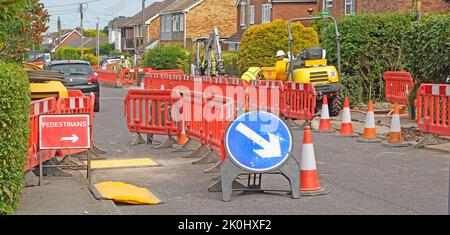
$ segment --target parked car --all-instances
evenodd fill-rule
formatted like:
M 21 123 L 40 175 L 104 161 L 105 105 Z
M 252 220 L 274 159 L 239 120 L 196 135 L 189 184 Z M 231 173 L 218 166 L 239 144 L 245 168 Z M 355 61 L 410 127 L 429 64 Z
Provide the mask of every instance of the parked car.
M 68 90 L 80 90 L 83 94 L 88 95 L 92 92 L 95 94 L 95 102 L 94 111 L 99 113 L 100 109 L 100 86 L 98 80 L 98 74 L 94 72 L 90 63 L 86 61 L 72 60 L 65 60 L 63 61 L 54 61 L 49 63 L 45 66 L 45 70 L 53 71 L 57 71 L 63 74 L 66 81 L 65 85 Z

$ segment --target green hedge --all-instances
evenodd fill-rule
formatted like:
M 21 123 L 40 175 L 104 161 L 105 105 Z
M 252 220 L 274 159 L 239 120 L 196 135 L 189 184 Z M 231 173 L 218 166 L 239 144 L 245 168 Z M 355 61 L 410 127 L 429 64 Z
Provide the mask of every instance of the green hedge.
M 411 28 L 405 32 L 402 45 L 402 54 L 405 60 L 405 66 L 412 75 L 417 79 L 423 82 L 434 83 L 441 83 L 446 77 L 450 75 L 450 14 L 445 15 L 433 15 L 424 17 L 422 20 L 413 23 Z
M 369 98 L 377 100 L 385 100 L 383 74 L 387 71 L 410 71 L 414 77 L 422 82 L 441 83 L 444 78 L 449 75 L 450 66 L 450 15 L 429 15 L 419 21 L 415 21 L 414 16 L 409 14 L 366 14 L 339 18 L 338 24 L 342 36 L 341 44 L 342 66 L 341 81 L 343 85 L 343 93 L 357 102 L 367 102 Z M 315 27 L 319 30 L 321 46 L 327 49 L 330 63 L 337 64 L 335 37 L 334 30 L 330 24 L 315 23 Z
M 188 73 L 190 68 L 189 58 L 190 56 L 188 51 L 184 48 L 180 46 L 174 45 L 168 46 L 161 46 L 151 50 L 144 54 L 142 65 L 156 70 L 163 70 L 182 69 L 186 73 Z
M 29 122 L 29 114 L 30 96 L 29 83 L 25 72 L 22 67 L 17 64 L 13 64 L 0 62 L 0 214 L 12 213 L 18 206 L 20 194 L 23 185 L 25 164 L 26 155 L 28 150 Z
M 66 47 L 62 47 L 58 49 L 57 49 L 54 55 L 53 56 L 53 60 L 79 60 L 81 56 L 81 49 L 79 48 Z M 94 53 L 93 49 L 89 48 L 83 48 L 83 51 L 84 55 L 90 54 L 94 54 Z
M 239 53 L 238 63 L 241 73 L 245 72 L 250 67 L 273 67 L 276 62 L 275 53 L 279 50 L 289 51 L 289 43 L 287 25 L 287 20 L 276 20 L 270 23 L 259 25 L 255 25 L 251 27 L 244 33 Z M 312 46 L 319 46 L 318 36 L 315 30 L 309 27 L 308 28 L 299 23 L 295 23 L 291 26 L 293 27 L 294 45 L 294 54 L 297 55 L 300 51 Z
M 96 55 L 90 54 L 85 54 L 81 59 L 85 61 L 91 62 L 89 63 L 93 66 L 96 66 L 98 63 L 99 57 L 94 56 Z
M 225 51 L 227 52 L 222 52 L 222 58 L 224 61 L 224 65 L 227 75 L 232 76 L 237 76 L 239 75 L 238 64 L 238 52 L 236 51 Z
M 341 44 L 342 67 L 341 82 L 343 85 L 343 94 L 352 98 L 353 101 L 360 102 L 365 102 L 370 98 L 377 100 L 384 100 L 384 85 L 383 74 L 387 71 L 398 71 L 404 69 L 401 51 L 402 38 L 406 30 L 411 27 L 413 16 L 406 14 L 388 14 L 374 15 L 368 14 L 340 18 L 338 22 L 338 26 L 342 35 Z M 331 64 L 337 65 L 337 59 L 334 27 L 330 24 L 326 24 L 320 34 L 321 46 L 328 51 L 328 57 Z

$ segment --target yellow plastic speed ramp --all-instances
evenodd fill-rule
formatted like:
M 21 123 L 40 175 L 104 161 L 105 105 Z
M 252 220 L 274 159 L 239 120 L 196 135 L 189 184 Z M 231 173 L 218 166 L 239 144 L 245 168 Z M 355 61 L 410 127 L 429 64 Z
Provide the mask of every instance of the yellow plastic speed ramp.
M 103 182 L 90 187 L 90 189 L 96 198 L 100 200 L 102 199 L 111 200 L 120 203 L 136 205 L 156 205 L 162 203 L 160 199 L 150 191 L 145 188 L 140 188 L 133 185 L 123 183 L 119 182 Z
M 150 167 L 159 166 L 159 164 L 152 160 L 148 158 L 141 158 L 137 159 L 133 159 L 113 160 L 95 160 L 91 162 L 91 169 L 95 170 L 98 169 L 108 169 L 127 168 L 146 167 Z M 83 163 L 87 164 L 87 160 Z

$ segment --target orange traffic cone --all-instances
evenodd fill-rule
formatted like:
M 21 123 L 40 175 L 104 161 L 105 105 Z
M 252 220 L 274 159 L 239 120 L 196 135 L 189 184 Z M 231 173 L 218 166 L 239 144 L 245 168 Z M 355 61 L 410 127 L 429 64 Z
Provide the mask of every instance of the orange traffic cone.
M 344 101 L 344 107 L 342 119 L 341 128 L 340 133 L 339 131 L 338 136 L 347 137 L 355 137 L 358 135 L 354 133 L 353 127 L 351 119 L 350 104 L 349 99 L 346 97 Z
M 324 96 L 323 100 L 321 117 L 320 121 L 319 128 L 317 131 L 317 132 L 322 133 L 331 133 L 336 131 L 331 127 L 331 122 L 329 114 L 329 109 L 327 96 Z
M 178 145 L 182 145 L 186 144 L 189 140 L 189 139 L 186 134 L 185 127 L 185 122 L 183 117 L 182 122 L 182 130 L 178 137 L 177 145 L 178 143 Z
M 305 196 L 323 195 L 328 193 L 326 189 L 321 187 L 319 183 L 317 168 L 316 163 L 311 130 L 309 126 L 305 126 L 304 133 L 302 153 L 300 165 L 300 170 L 301 170 L 300 174 L 301 180 L 300 186 L 301 194 Z
M 375 122 L 374 113 L 373 101 L 369 101 L 368 107 L 368 111 L 366 119 L 366 124 L 363 137 L 358 139 L 357 141 L 359 142 L 368 143 L 380 143 L 382 140 L 378 138 L 377 137 Z
M 397 104 L 394 104 L 394 115 L 393 113 L 389 137 L 387 143 L 384 143 L 385 146 L 392 147 L 408 147 L 409 143 L 404 142 L 404 137 L 401 128 L 399 109 Z

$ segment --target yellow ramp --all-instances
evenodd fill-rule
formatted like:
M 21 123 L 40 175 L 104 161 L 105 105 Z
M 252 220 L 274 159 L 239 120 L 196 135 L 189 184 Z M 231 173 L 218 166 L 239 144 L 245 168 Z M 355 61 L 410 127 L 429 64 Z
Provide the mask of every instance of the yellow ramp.
M 159 166 L 159 164 L 148 158 L 142 158 L 140 159 L 136 159 L 114 160 L 99 160 L 91 161 L 91 169 L 105 169 L 124 168 L 147 167 L 149 167 Z M 84 161 L 85 164 L 87 164 L 87 161 Z
M 134 205 L 156 205 L 161 203 L 161 200 L 149 190 L 145 188 L 140 188 L 133 185 L 123 183 L 119 182 L 102 182 L 104 183 L 95 184 L 94 187 L 89 187 L 97 199 L 103 199 L 112 200 L 116 202 Z

